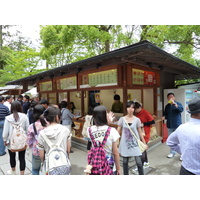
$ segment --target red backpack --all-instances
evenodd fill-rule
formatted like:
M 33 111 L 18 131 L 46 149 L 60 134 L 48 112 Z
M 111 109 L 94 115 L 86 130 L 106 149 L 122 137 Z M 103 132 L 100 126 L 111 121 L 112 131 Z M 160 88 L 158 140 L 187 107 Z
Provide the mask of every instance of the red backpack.
M 105 136 L 102 142 L 102 143 L 98 141 L 98 146 L 97 143 L 94 138 L 94 137 L 91 132 L 91 128 L 90 126 L 89 131 L 90 137 L 93 144 L 93 146 L 90 151 L 88 155 L 88 164 L 91 165 L 92 165 L 91 174 L 92 175 L 114 175 L 113 172 L 113 171 L 110 166 L 106 157 L 106 154 L 104 148 L 106 142 L 108 137 L 110 134 L 111 127 L 108 127 L 107 132 L 106 130 Z

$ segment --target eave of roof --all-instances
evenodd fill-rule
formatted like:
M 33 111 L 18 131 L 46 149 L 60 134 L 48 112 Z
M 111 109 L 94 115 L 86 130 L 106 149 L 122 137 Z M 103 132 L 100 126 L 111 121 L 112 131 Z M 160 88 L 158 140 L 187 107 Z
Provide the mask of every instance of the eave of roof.
M 46 71 L 30 76 L 20 79 L 13 81 L 8 82 L 7 85 L 14 84 L 21 84 L 24 82 L 29 82 L 38 80 L 42 79 L 47 76 L 53 76 L 56 74 L 62 74 L 72 73 L 76 73 L 80 70 L 78 69 L 85 70 L 90 66 L 94 66 L 92 67 L 95 68 L 97 63 L 101 63 L 103 67 L 104 62 L 111 59 L 115 61 L 118 59 L 118 62 L 124 63 L 125 62 L 130 62 L 138 64 L 140 63 L 144 65 L 149 65 L 149 67 L 155 67 L 161 70 L 171 71 L 175 75 L 176 81 L 185 78 L 196 78 L 200 77 L 200 69 L 197 67 L 176 57 L 153 44 L 146 40 L 140 42 L 115 50 L 102 54 L 89 58 L 79 61 Z

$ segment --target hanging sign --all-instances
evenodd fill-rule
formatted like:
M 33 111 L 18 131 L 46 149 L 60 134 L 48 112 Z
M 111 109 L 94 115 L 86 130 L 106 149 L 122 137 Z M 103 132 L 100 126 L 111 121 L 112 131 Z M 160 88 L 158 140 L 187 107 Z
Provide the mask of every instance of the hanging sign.
M 63 90 L 72 89 L 76 89 L 77 87 L 77 85 L 76 76 L 72 76 L 74 77 L 65 78 L 57 80 L 57 89 Z
M 86 85 L 87 84 L 91 87 L 106 86 L 113 85 L 117 85 L 117 79 L 118 81 L 117 73 L 117 69 L 111 69 L 113 70 L 108 70 L 100 72 L 91 73 L 87 75 L 84 75 L 82 79 L 82 85 Z
M 156 76 L 154 72 L 145 71 L 136 69 L 132 69 L 132 82 L 133 84 L 142 85 L 155 85 L 156 83 Z
M 40 91 L 52 91 L 52 81 L 47 81 L 49 82 L 44 82 L 40 83 Z

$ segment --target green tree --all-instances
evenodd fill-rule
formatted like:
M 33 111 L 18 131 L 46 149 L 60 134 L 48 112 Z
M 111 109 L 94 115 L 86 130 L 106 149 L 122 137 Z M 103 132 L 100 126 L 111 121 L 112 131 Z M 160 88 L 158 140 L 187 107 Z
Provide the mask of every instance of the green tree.
M 23 37 L 20 31 L 16 30 L 16 33 L 15 33 L 11 35 L 9 31 L 9 26 L 5 26 L 1 25 L 0 28 L 0 39 L 1 43 L 0 56 L 0 85 L 5 85 L 6 82 L 18 79 L 37 73 L 42 70 L 38 70 L 37 67 L 39 64 L 40 59 L 40 55 L 36 50 L 36 49 L 30 47 L 32 42 L 27 39 L 28 38 Z M 4 30 L 7 29 L 6 31 Z
M 50 68 L 59 66 L 84 59 L 107 52 L 114 49 L 122 47 L 128 45 L 132 43 L 137 40 L 133 39 L 134 26 L 126 26 L 122 27 L 121 25 L 50 25 L 46 26 L 42 26 L 40 32 L 42 43 L 42 47 L 40 52 L 43 59 L 46 60 Z
M 151 42 L 162 48 L 167 48 L 171 47 L 175 49 L 174 53 L 173 51 L 173 55 L 174 55 L 185 61 L 195 65 L 196 64 L 194 56 L 194 53 L 200 49 L 200 26 L 196 25 L 143 25 L 145 26 L 141 26 L 141 36 L 140 41 L 145 39 L 150 41 Z

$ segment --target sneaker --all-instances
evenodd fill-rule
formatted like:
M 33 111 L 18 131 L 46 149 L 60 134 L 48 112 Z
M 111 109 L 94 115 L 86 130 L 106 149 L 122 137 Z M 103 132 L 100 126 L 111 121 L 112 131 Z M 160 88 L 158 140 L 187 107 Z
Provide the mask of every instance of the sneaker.
M 16 175 L 16 171 L 8 170 L 7 173 L 7 175 Z
M 171 153 L 166 156 L 169 158 L 173 158 L 175 155 Z
M 136 167 L 135 169 L 131 169 L 131 171 L 133 174 L 138 175 L 139 173 L 138 174 L 138 169 Z
M 149 162 L 144 162 L 143 168 L 147 168 L 150 167 L 150 166 Z

